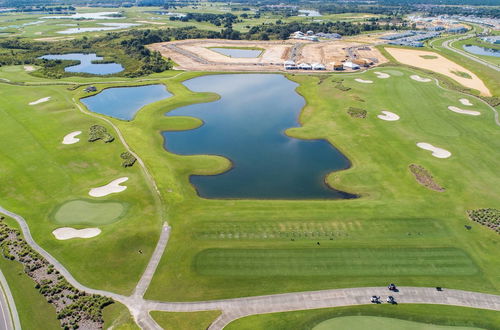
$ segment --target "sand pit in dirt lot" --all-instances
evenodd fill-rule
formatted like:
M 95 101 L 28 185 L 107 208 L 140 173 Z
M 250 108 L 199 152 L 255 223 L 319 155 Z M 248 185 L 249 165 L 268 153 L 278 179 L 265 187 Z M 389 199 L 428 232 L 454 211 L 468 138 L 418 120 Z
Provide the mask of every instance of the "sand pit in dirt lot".
M 470 115 L 475 116 L 479 116 L 481 113 L 478 111 L 468 110 L 464 110 L 454 106 L 449 106 L 448 109 L 456 113 Z
M 373 83 L 373 81 L 369 80 L 359 79 L 361 78 L 358 78 L 354 79 L 354 80 L 360 83 L 369 84 Z
M 434 52 L 408 49 L 403 49 L 386 47 L 386 49 L 398 62 L 412 66 L 436 72 L 444 75 L 456 81 L 462 85 L 469 88 L 478 90 L 483 96 L 492 96 L 489 90 L 485 85 L 475 74 L 456 63 L 451 61 L 437 53 Z M 463 72 L 469 75 L 471 78 L 462 77 L 452 73 L 453 72 Z M 430 56 L 434 56 L 437 58 L 430 58 Z M 422 58 L 422 56 L 426 56 L 427 58 Z
M 433 156 L 439 158 L 447 158 L 451 156 L 451 153 L 447 150 L 437 147 L 436 147 L 431 144 L 423 142 L 420 142 L 416 144 L 420 148 L 426 150 L 431 151 Z
M 29 103 L 29 105 L 35 105 L 49 101 L 52 98 L 50 97 L 45 97 L 40 99 L 39 99 L 35 101 Z
M 379 117 L 377 118 L 387 121 L 396 121 L 400 119 L 400 117 L 396 114 L 392 112 L 388 111 L 380 111 L 384 114 L 376 116 Z
M 386 79 L 390 77 L 390 75 L 386 73 L 380 72 L 374 72 L 377 76 L 377 78 L 384 79 Z
M 418 75 L 411 75 L 410 78 L 416 81 L 421 82 L 429 82 L 432 80 L 428 78 L 424 78 Z
M 116 193 L 121 192 L 127 189 L 127 186 L 122 186 L 121 183 L 128 181 L 128 177 L 123 177 L 112 181 L 108 184 L 100 187 L 94 188 L 93 188 L 89 191 L 89 195 L 93 197 L 103 197 L 113 193 Z
M 462 98 L 458 101 L 460 101 L 462 105 L 468 106 L 472 106 L 473 105 L 468 99 Z
M 91 238 L 96 236 L 100 234 L 101 230 L 97 228 L 73 229 L 75 228 L 67 227 L 60 227 L 62 228 L 58 228 L 52 232 L 56 239 L 61 240 L 65 240 L 75 238 Z

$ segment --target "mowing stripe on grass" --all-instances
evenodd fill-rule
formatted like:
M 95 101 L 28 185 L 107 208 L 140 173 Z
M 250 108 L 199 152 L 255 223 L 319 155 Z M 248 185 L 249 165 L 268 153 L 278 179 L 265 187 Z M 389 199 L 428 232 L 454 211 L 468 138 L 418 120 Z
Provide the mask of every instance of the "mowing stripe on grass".
M 465 252 L 456 248 L 376 248 L 372 249 L 364 248 L 323 248 L 319 247 L 304 249 L 208 249 L 198 253 L 193 264 L 198 274 L 221 276 L 274 276 L 286 274 L 288 276 L 378 276 L 391 275 L 422 276 L 437 275 L 456 276 L 473 275 L 478 272 L 477 267 Z

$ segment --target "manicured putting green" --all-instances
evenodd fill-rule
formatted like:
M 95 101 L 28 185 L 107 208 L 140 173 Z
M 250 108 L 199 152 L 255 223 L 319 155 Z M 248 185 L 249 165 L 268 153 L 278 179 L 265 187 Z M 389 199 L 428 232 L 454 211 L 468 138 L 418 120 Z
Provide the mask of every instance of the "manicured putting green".
M 478 273 L 477 267 L 464 251 L 454 248 L 406 248 L 400 247 L 396 249 L 390 248 L 323 248 L 319 246 L 315 248 L 289 249 L 208 249 L 201 252 L 197 255 L 194 263 L 196 271 L 203 275 L 228 276 L 276 276 L 285 274 L 292 276 L 384 276 L 388 275 L 399 276 L 470 275 Z
M 472 330 L 480 328 L 467 327 L 445 326 L 436 325 L 390 318 L 371 316 L 349 316 L 345 317 L 338 317 L 327 320 L 320 323 L 313 328 L 313 330 L 335 330 L 339 329 L 360 330 L 370 329 L 373 330 L 387 330 L 391 329 L 406 330 Z
M 104 202 L 95 202 L 84 200 L 71 200 L 60 205 L 54 215 L 54 219 L 57 223 L 67 225 L 103 225 L 115 222 L 125 213 L 126 208 L 124 203 L 108 201 Z

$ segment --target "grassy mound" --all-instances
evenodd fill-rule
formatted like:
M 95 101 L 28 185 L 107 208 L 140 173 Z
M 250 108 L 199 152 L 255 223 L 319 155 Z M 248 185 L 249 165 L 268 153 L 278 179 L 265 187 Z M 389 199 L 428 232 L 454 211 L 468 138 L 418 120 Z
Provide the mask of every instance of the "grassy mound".
M 105 202 L 93 202 L 85 200 L 72 200 L 74 201 L 69 201 L 59 206 L 53 217 L 57 223 L 67 225 L 103 225 L 112 223 L 117 221 L 126 213 L 126 207 L 124 203 L 107 201 Z

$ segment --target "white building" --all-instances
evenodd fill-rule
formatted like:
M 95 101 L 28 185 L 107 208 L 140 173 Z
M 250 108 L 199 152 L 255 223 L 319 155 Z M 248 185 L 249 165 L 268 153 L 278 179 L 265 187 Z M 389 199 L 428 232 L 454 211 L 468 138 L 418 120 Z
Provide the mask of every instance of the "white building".
M 319 63 L 314 63 L 310 66 L 312 66 L 312 70 L 326 70 L 326 68 L 323 64 Z
M 297 69 L 297 66 L 295 62 L 293 61 L 285 61 L 284 64 L 284 69 L 287 70 L 292 70 Z
M 353 70 L 357 70 L 361 68 L 360 67 L 359 65 L 349 61 L 345 61 L 347 62 L 344 62 L 343 66 L 344 68 L 348 68 Z
M 312 66 L 310 64 L 306 63 L 302 63 L 298 65 L 298 69 L 303 70 L 311 70 L 312 68 Z

